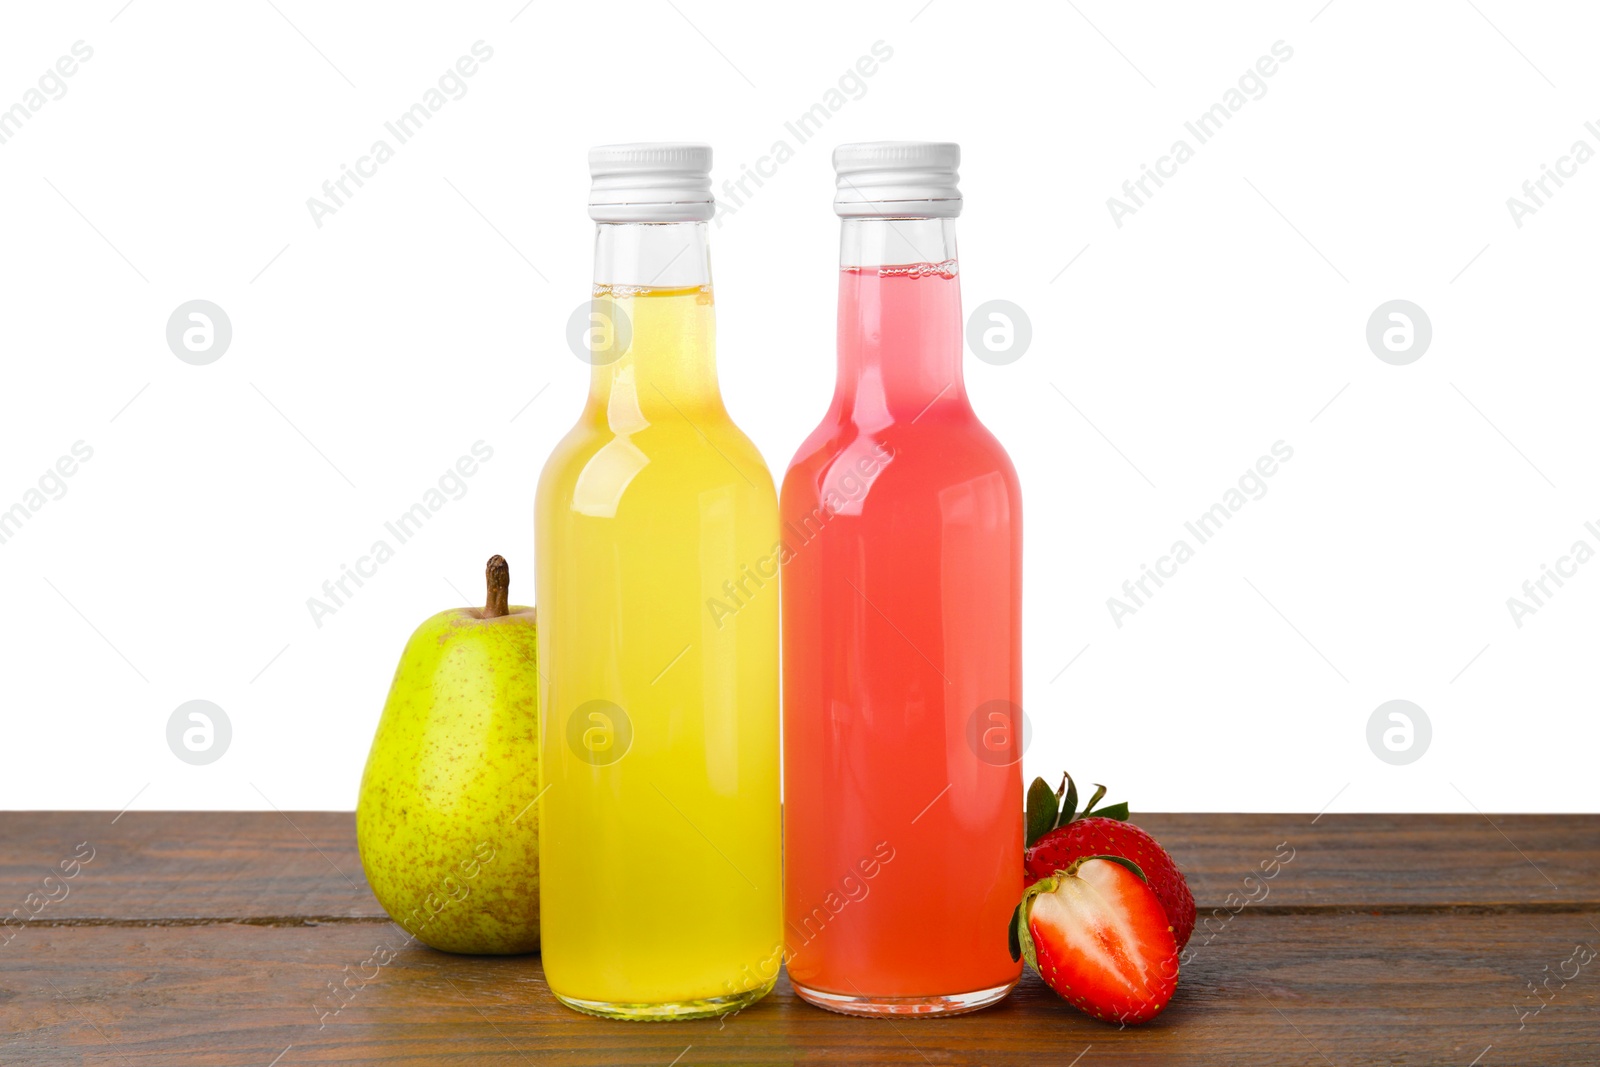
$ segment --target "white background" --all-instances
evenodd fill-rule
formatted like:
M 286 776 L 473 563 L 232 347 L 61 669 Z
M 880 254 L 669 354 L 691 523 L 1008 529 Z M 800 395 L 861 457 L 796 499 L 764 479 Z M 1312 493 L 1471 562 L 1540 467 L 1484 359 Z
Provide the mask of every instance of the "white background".
M 101 0 L 75 5 L 7 4 L 0 14 L 0 108 L 16 103 L 80 39 L 94 55 L 1 149 L 0 509 L 16 503 L 77 440 L 94 454 L 0 551 L 4 763 L 0 808 L 350 808 L 396 657 L 413 626 L 438 609 L 480 599 L 482 560 L 497 550 L 512 560 L 514 601 L 532 596 L 531 497 L 544 456 L 580 410 L 587 372 L 562 339 L 569 312 L 587 296 L 592 259 L 584 150 L 596 143 L 687 138 L 714 144 L 718 185 L 786 139 L 796 154 L 712 232 L 724 395 L 778 477 L 832 392 L 837 223 L 830 210 L 832 145 L 880 137 L 959 140 L 966 208 L 959 225 L 965 307 L 1007 298 L 1032 317 L 1033 347 L 1007 367 L 966 361 L 973 403 L 1015 457 L 1026 496 L 1026 706 L 1035 729 L 1026 772 L 1108 782 L 1138 810 L 1595 810 L 1597 561 L 1516 627 L 1505 601 L 1599 522 L 1594 315 L 1600 160 L 1583 167 L 1519 229 L 1505 202 L 1600 121 L 1596 14 L 1582 5 L 1344 0 L 1228 5 L 894 3 L 788 6 L 690 0 L 607 4 L 340 5 Z M 305 605 L 480 438 L 495 454 L 426 528 L 319 629 Z M 1105 604 L 1280 439 L 1295 456 L 1145 607 L 1116 627 Z M 305 202 L 358 157 L 480 39 L 494 57 L 320 229 Z M 231 348 L 208 367 L 180 363 L 164 340 L 168 315 L 196 297 L 222 305 L 234 326 Z M 1368 315 L 1396 297 L 1426 309 L 1435 337 L 1420 361 L 1392 367 L 1366 347 Z M 198 697 L 226 709 L 232 747 L 208 767 L 180 763 L 164 739 L 172 709 Z M 1367 748 L 1368 715 L 1394 697 L 1425 708 L 1434 738 L 1420 761 L 1391 767 Z M 1184 131 L 1281 39 L 1294 54 L 1208 144 Z M 785 129 L 881 39 L 893 54 L 805 145 Z M 1105 202 L 1182 136 L 1196 155 L 1119 229 Z

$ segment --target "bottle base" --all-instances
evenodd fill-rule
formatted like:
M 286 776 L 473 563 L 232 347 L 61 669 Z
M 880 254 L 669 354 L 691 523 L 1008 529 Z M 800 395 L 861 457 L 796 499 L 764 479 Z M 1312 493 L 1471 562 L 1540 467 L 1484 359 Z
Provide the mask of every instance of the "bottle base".
M 792 983 L 795 993 L 811 1004 L 840 1014 L 877 1017 L 946 1016 L 968 1013 L 988 1007 L 1004 999 L 1018 982 L 1014 980 L 1001 985 L 965 993 L 912 997 L 877 997 L 841 994 L 808 988 L 798 983 Z
M 684 1020 L 721 1016 L 744 1009 L 758 1001 L 771 992 L 777 982 L 775 977 L 762 986 L 734 995 L 673 1002 L 641 1003 L 599 1001 L 571 997 L 552 991 L 557 999 L 566 1006 L 580 1012 L 599 1017 L 621 1020 L 642 1022 Z

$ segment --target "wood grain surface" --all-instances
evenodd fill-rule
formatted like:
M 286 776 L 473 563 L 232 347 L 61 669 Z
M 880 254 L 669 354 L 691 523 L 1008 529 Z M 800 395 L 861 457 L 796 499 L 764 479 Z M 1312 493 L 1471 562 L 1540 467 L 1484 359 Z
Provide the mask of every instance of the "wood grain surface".
M 968 1017 L 892 1022 L 834 1016 L 796 1000 L 785 981 L 762 1003 L 726 1019 L 684 1023 L 615 1023 L 569 1012 L 549 997 L 536 956 L 505 959 L 449 956 L 412 943 L 385 919 L 362 879 L 350 813 L 0 813 L 0 910 L 38 913 L 0 929 L 0 1065 L 52 1065 L 543 1064 L 992 1064 L 1332 1065 L 1383 1064 L 1600 1064 L 1600 957 L 1580 967 L 1578 947 L 1600 948 L 1600 816 L 1145 815 L 1137 819 L 1167 844 L 1191 879 L 1203 916 L 1174 1003 L 1143 1028 L 1119 1030 L 1078 1015 L 1029 975 L 1005 1004 Z M 70 879 L 59 878 L 61 861 L 86 854 L 94 854 Z M 1262 863 L 1290 852 L 1272 879 L 1262 879 Z M 396 951 L 385 966 L 370 963 L 379 945 Z

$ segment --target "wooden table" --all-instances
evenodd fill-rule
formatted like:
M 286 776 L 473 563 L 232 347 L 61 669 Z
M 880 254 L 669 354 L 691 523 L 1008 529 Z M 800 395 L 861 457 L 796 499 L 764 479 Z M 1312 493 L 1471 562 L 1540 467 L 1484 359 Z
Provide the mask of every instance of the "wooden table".
M 979 1014 L 950 1019 L 886 1021 L 843 1018 L 800 1003 L 782 979 L 775 994 L 735 1017 L 683 1023 L 616 1023 L 569 1012 L 548 995 L 538 958 L 454 957 L 403 942 L 363 881 L 350 813 L 0 813 L 0 912 L 38 913 L 0 932 L 0 1065 L 178 1065 L 438 1064 L 768 1064 L 1263 1065 L 1452 1064 L 1461 1065 L 1600 1064 L 1600 957 L 1579 963 L 1600 948 L 1600 816 L 1137 815 L 1184 866 L 1207 924 L 1197 930 L 1176 998 L 1164 1015 L 1143 1028 L 1119 1030 L 1078 1015 L 1029 974 L 1008 1002 Z M 383 944 L 400 950 L 386 966 L 368 962 Z M 62 860 L 76 876 L 59 879 Z

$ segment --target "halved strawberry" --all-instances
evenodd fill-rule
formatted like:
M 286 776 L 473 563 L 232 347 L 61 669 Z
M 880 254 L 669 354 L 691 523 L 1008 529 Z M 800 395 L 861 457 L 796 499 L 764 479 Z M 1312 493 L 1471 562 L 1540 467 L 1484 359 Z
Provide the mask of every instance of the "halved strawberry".
M 1135 864 L 1116 856 L 1081 858 L 1068 869 L 1049 875 L 1027 888 L 1013 917 L 1010 931 L 1012 959 L 1024 957 L 1052 989 L 1080 1010 L 1104 1021 L 1138 1025 L 1163 1011 L 1176 989 L 1179 966 L 1178 951 L 1163 908 Z
M 1076 811 L 1077 789 L 1068 774 L 1054 795 L 1042 779 L 1036 779 L 1029 791 L 1027 815 L 1028 844 L 1024 853 L 1025 884 L 1070 866 L 1086 856 L 1116 856 L 1136 863 L 1165 910 L 1179 950 L 1187 944 L 1196 923 L 1196 907 L 1191 890 L 1172 858 L 1149 833 L 1127 821 L 1128 809 L 1126 802 L 1094 810 L 1106 790 L 1100 785 L 1082 813 Z

